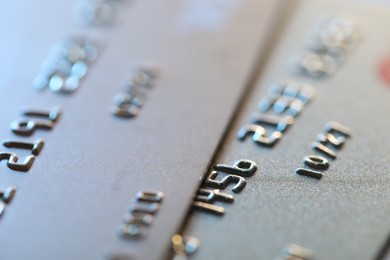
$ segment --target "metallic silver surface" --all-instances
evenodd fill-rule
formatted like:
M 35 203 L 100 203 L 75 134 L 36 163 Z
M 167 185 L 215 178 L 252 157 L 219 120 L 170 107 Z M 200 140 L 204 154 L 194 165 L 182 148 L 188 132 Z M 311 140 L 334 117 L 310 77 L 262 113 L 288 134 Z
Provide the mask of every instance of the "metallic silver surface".
M 0 220 L 1 259 L 98 259 L 122 257 L 136 259 L 161 259 L 169 252 L 172 237 L 191 205 L 198 183 L 209 163 L 211 157 L 245 88 L 254 65 L 264 53 L 281 1 L 242 0 L 233 5 L 222 1 L 219 9 L 206 2 L 201 10 L 187 1 L 170 0 L 166 1 L 133 1 L 120 11 L 124 19 L 107 27 L 81 27 L 70 19 L 75 1 L 38 1 L 5 2 L 0 9 L 0 31 L 6 40 L 0 42 L 0 57 L 8 62 L 0 66 L 0 93 L 3 98 L 0 123 L 1 139 L 15 140 L 15 134 L 8 130 L 11 123 L 19 117 L 18 111 L 25 107 L 48 108 L 61 105 L 63 113 L 52 131 L 37 130 L 29 137 L 17 137 L 27 143 L 42 138 L 47 142 L 38 157 L 31 157 L 30 151 L 19 149 L 15 152 L 22 163 L 25 158 L 36 158 L 27 173 L 21 174 L 7 168 L 4 162 L 0 165 L 2 187 L 16 186 L 18 193 Z M 155 87 L 148 88 L 148 98 L 137 117 L 129 120 L 113 116 L 107 111 L 113 103 L 113 99 L 131 74 L 133 67 L 144 62 L 157 62 L 164 69 Z M 123 221 L 137 192 L 143 190 L 158 190 L 165 194 L 151 225 L 126 225 Z M 72 64 L 81 60 L 89 65 L 87 72 L 79 83 L 66 82 L 72 72 Z M 104 42 L 104 48 L 96 48 L 94 44 L 72 45 L 66 40 L 75 36 L 99 38 Z M 50 83 L 57 93 L 72 92 L 71 95 L 59 95 L 48 90 L 39 91 L 31 85 L 38 74 L 38 88 Z M 125 239 L 118 235 L 118 228 L 130 235 L 145 234 L 144 238 L 136 241 Z M 210 25 L 204 17 L 204 10 L 212 14 L 216 13 L 221 19 Z M 142 66 L 141 71 L 153 78 L 160 73 Z M 5 148 L 5 159 L 9 161 L 14 148 Z M 81 77 L 83 70 L 74 69 L 75 75 Z M 51 48 L 65 39 L 65 47 L 61 45 Z M 131 82 L 142 83 L 142 76 Z
M 259 171 L 248 180 L 244 192 L 234 195 L 234 203 L 224 205 L 224 216 L 217 216 L 198 211 L 192 211 L 181 233 L 195 236 L 203 243 L 191 259 L 376 259 L 384 257 L 390 231 L 390 177 L 388 167 L 390 163 L 390 142 L 388 114 L 390 110 L 390 88 L 379 72 L 378 67 L 389 54 L 390 32 L 383 25 L 389 23 L 389 10 L 370 8 L 366 6 L 343 5 L 339 2 L 319 1 L 299 1 L 277 44 L 270 51 L 270 59 L 260 68 L 257 80 L 234 119 L 212 162 L 225 163 L 242 158 L 253 160 L 259 167 Z M 287 61 L 301 47 L 305 36 L 319 16 L 323 14 L 347 13 L 355 19 L 357 27 L 365 36 L 335 73 L 327 77 L 293 76 L 289 71 Z M 310 101 L 278 142 L 272 147 L 254 145 L 250 137 L 242 141 L 236 139 L 236 133 L 250 120 L 259 100 L 267 96 L 270 83 L 287 78 L 312 85 L 316 91 L 315 98 Z M 329 161 L 329 170 L 316 170 L 315 178 L 297 175 L 294 171 L 313 171 L 301 161 L 307 155 L 322 156 Z M 311 146 L 321 132 L 325 137 L 329 132 L 335 138 L 322 139 L 324 143 L 317 142 L 333 152 L 335 156 L 315 151 Z M 330 131 L 328 121 L 334 121 L 350 129 L 342 132 Z M 228 187 L 221 192 L 233 194 Z M 291 243 L 299 246 L 285 249 Z M 336 139 L 345 143 L 338 147 Z
M 0 193 L 0 259 L 166 259 L 172 246 L 174 259 L 334 259 L 374 259 L 385 255 L 385 245 L 389 245 L 390 221 L 389 134 L 389 89 L 378 71 L 380 61 L 389 54 L 388 11 L 311 1 L 202 0 L 166 1 L 87 0 L 57 1 L 6 2 L 0 9 L 0 56 L 4 61 L 0 68 L 0 93 L 3 98 L 0 123 L 4 151 L 0 152 L 0 182 L 6 189 Z M 25 106 L 54 108 L 49 111 L 25 110 L 20 120 L 16 112 Z M 195 234 L 197 238 L 176 233 L 186 219 L 185 233 Z M 89 41 L 90 34 L 103 41 Z M 191 218 L 184 218 L 191 207 Z

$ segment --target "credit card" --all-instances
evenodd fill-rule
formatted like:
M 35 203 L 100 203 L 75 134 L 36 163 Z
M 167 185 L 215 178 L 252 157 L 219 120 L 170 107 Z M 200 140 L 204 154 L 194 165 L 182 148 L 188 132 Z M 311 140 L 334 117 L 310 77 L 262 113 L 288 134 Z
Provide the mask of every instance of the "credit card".
M 3 2 L 0 9 L 0 30 L 2 34 L 0 45 L 0 93 L 3 98 L 0 124 L 2 141 L 0 179 L 1 200 L 0 209 L 0 259 L 161 259 L 169 253 L 171 238 L 185 217 L 197 187 L 236 107 L 258 58 L 262 57 L 277 22 L 278 12 L 283 9 L 279 1 L 160 1 L 48 1 Z
M 390 35 L 389 29 L 384 25 L 389 23 L 389 9 L 374 8 L 370 5 L 343 5 L 339 2 L 319 1 L 295 1 L 296 5 L 277 43 L 269 50 L 270 58 L 258 72 L 258 77 L 229 127 L 229 132 L 223 140 L 194 199 L 192 210 L 179 233 L 196 237 L 201 245 L 190 259 L 382 259 L 385 254 L 390 232 L 390 177 L 388 169 L 390 162 L 389 120 L 390 102 L 389 72 L 388 68 Z M 258 169 L 250 175 L 242 174 L 254 164 Z

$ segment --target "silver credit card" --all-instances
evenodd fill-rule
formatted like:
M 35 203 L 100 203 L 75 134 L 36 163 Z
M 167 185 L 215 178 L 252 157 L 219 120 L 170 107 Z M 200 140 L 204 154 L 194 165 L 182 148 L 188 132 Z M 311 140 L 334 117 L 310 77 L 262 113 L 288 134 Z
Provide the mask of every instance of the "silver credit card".
M 160 259 L 169 252 L 171 238 L 185 217 L 200 178 L 203 174 L 236 106 L 258 57 L 263 55 L 277 13 L 280 9 L 280 1 L 238 1 L 233 3 L 214 1 L 87 1 L 45 1 L 4 2 L 0 9 L 0 31 L 4 34 L 0 43 L 0 92 L 2 97 L 0 171 L 1 202 L 0 207 L 0 259 Z
M 389 56 L 390 33 L 385 25 L 389 23 L 389 11 L 367 6 L 349 6 L 321 1 L 299 1 L 287 23 L 277 44 L 270 51 L 271 57 L 259 73 L 257 82 L 253 85 L 221 145 L 195 197 L 192 209 L 181 233 L 197 237 L 200 241 L 200 248 L 191 259 L 375 259 L 383 256 L 390 231 L 390 176 L 388 171 L 390 144 L 388 115 L 390 111 Z M 244 173 L 253 165 L 257 165 L 257 170 L 249 176 Z

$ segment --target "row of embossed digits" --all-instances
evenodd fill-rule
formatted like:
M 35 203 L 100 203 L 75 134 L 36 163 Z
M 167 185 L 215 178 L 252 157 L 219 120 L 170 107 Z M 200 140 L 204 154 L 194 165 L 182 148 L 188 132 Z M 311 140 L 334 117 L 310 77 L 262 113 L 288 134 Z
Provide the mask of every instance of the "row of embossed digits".
M 153 86 L 154 88 L 156 81 L 160 74 L 160 68 L 156 65 L 142 65 L 134 68 L 131 72 L 128 82 L 125 83 L 123 90 L 114 97 L 113 104 L 111 108 L 111 113 L 118 117 L 129 118 L 134 117 L 138 115 L 140 110 L 144 104 L 147 98 L 148 93 Z
M 141 191 L 136 194 L 135 203 L 131 205 L 128 211 L 125 215 L 123 221 L 124 222 L 119 229 L 119 233 L 121 237 L 128 239 L 139 239 L 145 237 L 147 233 L 147 227 L 151 225 L 153 221 L 155 215 L 158 211 L 162 202 L 164 195 L 161 191 Z
M 60 116 L 61 112 L 58 107 L 54 107 L 48 112 L 28 109 L 22 113 L 25 118 L 16 120 L 11 123 L 11 129 L 14 134 L 21 136 L 30 136 L 37 128 L 46 129 L 52 129 Z M 32 155 L 26 157 L 23 163 L 21 163 L 17 154 L 12 152 L 8 152 L 0 151 L 0 161 L 7 160 L 6 166 L 13 171 L 21 171 L 25 172 L 30 170 L 36 158 L 40 153 L 44 146 L 45 142 L 43 139 L 37 139 L 34 143 L 19 141 L 7 140 L 3 141 L 3 146 L 10 148 L 25 149 L 30 150 Z M 9 187 L 4 191 L 0 191 L 0 218 L 4 213 L 7 206 L 12 200 L 16 193 L 16 187 Z M 32 119 L 33 118 L 41 118 L 40 120 Z M 42 120 L 43 117 L 47 120 Z
M 89 70 L 91 64 L 97 57 L 102 47 L 102 41 L 85 37 L 70 37 L 69 39 L 54 46 L 51 51 L 49 57 L 42 65 L 41 71 L 34 80 L 33 84 L 36 89 L 42 90 L 48 88 L 54 92 L 69 94 L 74 92 L 79 88 L 81 81 L 86 75 Z M 117 19 L 119 11 L 123 6 L 125 0 L 79 0 L 73 8 L 73 17 L 79 24 L 96 26 L 109 25 L 114 23 Z
M 16 120 L 11 124 L 11 130 L 16 134 L 20 136 L 28 136 L 32 135 L 37 128 L 44 129 L 52 129 L 57 121 L 61 114 L 61 110 L 57 107 L 53 107 L 50 111 L 39 111 L 30 109 L 26 110 L 22 113 L 25 118 Z M 28 142 L 7 140 L 3 142 L 3 146 L 10 148 L 15 148 L 31 150 L 31 155 L 27 156 L 24 162 L 22 163 L 19 162 L 19 158 L 17 154 L 10 152 L 0 152 L 0 160 L 7 160 L 7 165 L 11 170 L 20 171 L 28 171 L 43 148 L 45 143 L 44 139 L 39 139 L 32 143 Z M 46 120 L 31 119 L 31 117 L 40 118 L 45 118 Z
M 317 136 L 317 141 L 312 144 L 312 148 L 316 151 L 327 157 L 331 159 L 336 159 L 337 157 L 336 152 L 329 147 L 338 150 L 342 148 L 347 138 L 351 136 L 351 130 L 344 126 L 336 122 L 328 122 L 324 127 L 324 132 Z M 309 155 L 304 158 L 303 162 L 310 169 L 304 168 L 298 168 L 296 171 L 297 174 L 314 178 L 321 179 L 323 175 L 321 171 L 326 171 L 329 167 L 329 161 L 322 156 L 314 155 Z
M 230 194 L 221 192 L 223 190 L 230 184 L 234 184 L 232 191 L 235 193 L 240 193 L 246 185 L 246 181 L 243 177 L 250 177 L 257 171 L 258 167 L 255 162 L 248 160 L 239 160 L 231 166 L 229 165 L 217 164 L 212 172 L 208 175 L 207 175 L 202 184 L 195 197 L 192 208 L 202 210 L 213 214 L 222 215 L 224 214 L 224 208 L 219 206 L 213 205 L 214 201 L 219 201 L 228 203 L 232 203 L 234 200 L 234 196 Z M 222 174 L 224 176 L 219 180 L 217 180 L 218 174 Z M 208 188 L 215 188 L 213 189 L 206 189 Z
M 54 46 L 50 52 L 49 58 L 42 64 L 41 72 L 39 74 L 34 80 L 33 84 L 36 89 L 42 90 L 48 88 L 54 92 L 69 94 L 74 92 L 79 88 L 81 81 L 86 75 L 88 73 L 91 63 L 96 60 L 103 44 L 96 39 L 84 37 L 73 37 L 75 38 L 70 38 Z
M 296 74 L 304 74 L 315 77 L 332 74 L 337 70 L 340 65 L 346 58 L 348 54 L 358 41 L 358 34 L 354 24 L 350 18 L 338 16 L 326 16 L 324 15 L 319 18 L 309 33 L 306 45 L 306 49 L 299 54 L 292 57 L 289 61 L 289 67 L 290 71 Z
M 258 110 L 252 117 L 252 123 L 245 126 L 240 129 L 237 134 L 238 139 L 242 141 L 251 135 L 253 141 L 258 144 L 268 146 L 272 146 L 282 138 L 283 134 L 294 122 L 294 118 L 298 116 L 305 106 L 312 98 L 314 95 L 314 88 L 307 84 L 303 84 L 289 80 L 274 83 L 270 88 L 267 96 L 259 101 Z M 267 134 L 267 130 L 273 131 L 271 134 Z

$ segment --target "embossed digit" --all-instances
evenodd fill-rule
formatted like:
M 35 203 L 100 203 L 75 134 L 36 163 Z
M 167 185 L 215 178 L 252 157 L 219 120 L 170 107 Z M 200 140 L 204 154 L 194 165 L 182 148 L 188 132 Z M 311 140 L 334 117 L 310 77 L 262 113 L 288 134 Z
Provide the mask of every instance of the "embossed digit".
M 138 201 L 152 202 L 156 202 L 160 203 L 162 200 L 164 196 L 163 192 L 157 191 L 141 191 L 136 194 L 136 197 Z
M 318 143 L 312 143 L 312 148 L 317 151 L 332 159 L 336 159 L 337 157 L 336 153 L 327 147 L 322 144 Z
M 130 206 L 129 211 L 130 212 L 134 213 L 135 212 L 141 212 L 151 214 L 155 214 L 159 209 L 159 203 L 138 203 L 138 204 Z
M 257 113 L 252 117 L 252 122 L 259 125 L 269 125 L 275 127 L 278 131 L 282 132 L 286 131 L 288 127 L 292 125 L 294 122 L 294 120 L 292 116 L 285 116 L 281 118 L 276 116 L 261 114 Z
M 223 207 L 222 207 L 207 203 L 203 202 L 195 201 L 192 204 L 192 208 L 195 209 L 201 210 L 203 211 L 217 215 L 223 215 L 225 211 Z
M 8 168 L 18 171 L 28 171 L 31 167 L 35 160 L 35 156 L 27 156 L 24 162 L 22 163 L 18 163 L 19 159 L 17 155 L 14 153 L 5 152 L 1 152 L 0 155 L 0 161 L 6 159 L 8 160 L 7 163 Z M 26 142 L 12 141 L 5 141 L 4 140 L 3 145 L 8 148 L 18 148 L 31 150 L 32 155 L 39 155 L 39 154 L 44 146 L 44 141 L 43 139 L 39 139 L 33 143 Z
M 11 129 L 15 134 L 23 136 L 31 136 L 37 128 L 41 129 L 50 130 L 54 127 L 54 123 L 50 121 L 44 122 L 46 121 L 40 121 L 24 119 L 18 119 L 20 120 L 16 120 L 11 123 Z
M 26 171 L 30 170 L 30 169 L 33 164 L 35 160 L 35 156 L 27 156 L 24 162 L 25 163 L 18 163 L 18 159 L 19 160 L 16 154 L 14 153 L 1 152 L 0 155 L 0 161 L 7 159 L 7 167 L 13 170 L 18 171 Z
M 118 106 L 116 105 L 111 108 L 111 112 L 116 116 L 126 118 L 136 117 L 139 113 L 140 108 L 131 104 L 125 104 L 127 105 Z
M 12 122 L 10 127 L 13 132 L 18 135 L 25 136 L 31 136 L 36 129 L 40 129 L 51 130 L 54 126 L 56 122 L 61 114 L 61 110 L 57 107 L 53 107 L 50 111 L 25 110 L 23 113 L 24 116 L 35 117 L 43 117 L 48 119 L 46 120 L 19 119 Z
M 235 162 L 233 166 L 221 164 L 217 164 L 214 169 L 221 172 L 242 176 L 247 177 L 253 176 L 252 175 L 257 171 L 258 167 L 255 162 L 248 160 L 245 159 Z
M 345 136 L 346 137 L 350 137 L 352 131 L 348 128 L 344 126 L 339 123 L 335 122 L 329 122 L 325 125 L 325 129 L 327 133 L 330 133 L 335 132 Z
M 145 237 L 147 233 L 145 226 L 138 224 L 128 224 L 126 223 L 122 225 L 119 231 L 121 236 L 126 239 L 139 239 Z
M 34 143 L 15 141 L 10 141 L 8 140 L 3 142 L 3 145 L 8 148 L 18 148 L 31 150 L 31 153 L 34 155 L 39 155 L 44 146 L 45 142 L 43 139 L 38 139 Z
M 311 155 L 304 157 L 304 163 L 308 166 L 312 168 L 321 170 L 325 170 L 329 168 L 329 163 L 327 159 L 321 156 Z
M 253 135 L 252 136 L 252 138 L 255 143 L 262 145 L 271 147 L 272 146 L 276 144 L 278 140 L 280 140 L 283 134 L 279 131 L 274 131 L 271 135 L 270 137 L 265 137 L 266 132 L 264 128 L 260 126 L 253 124 L 244 127 L 240 129 L 237 136 L 239 140 L 245 140 L 247 136 Z
M 242 177 L 234 175 L 228 175 L 223 178 L 219 181 L 215 180 L 219 172 L 213 171 L 212 172 L 204 182 L 204 185 L 209 187 L 221 189 L 225 189 L 230 183 L 236 183 L 232 189 L 233 192 L 237 193 L 241 192 L 244 188 L 246 184 L 246 180 Z
M 321 142 L 321 143 L 325 145 L 328 143 L 329 143 L 338 149 L 342 147 L 346 140 L 343 136 L 336 137 L 332 134 L 331 133 L 328 133 L 324 134 L 319 134 L 317 138 L 317 140 Z
M 230 195 L 231 194 L 224 193 L 217 189 L 212 190 L 201 188 L 198 192 L 196 197 L 195 198 L 196 201 L 206 202 L 207 203 L 212 203 L 218 200 L 223 202 L 232 203 L 234 200 L 234 196 Z
M 321 172 L 308 169 L 303 168 L 299 168 L 296 170 L 296 174 L 304 176 L 311 177 L 317 179 L 321 179 L 323 175 L 322 174 Z
M 62 113 L 61 109 L 58 107 L 54 107 L 49 111 L 42 111 L 30 109 L 25 110 L 22 114 L 25 116 L 34 117 L 41 117 L 46 118 L 51 121 L 53 122 L 57 122 Z
M 153 221 L 153 215 L 148 213 L 142 212 L 133 212 L 126 214 L 124 218 L 124 222 L 127 224 L 138 224 L 147 225 L 151 225 Z

